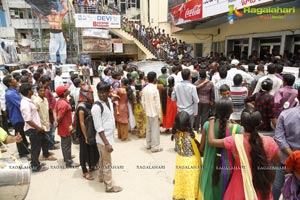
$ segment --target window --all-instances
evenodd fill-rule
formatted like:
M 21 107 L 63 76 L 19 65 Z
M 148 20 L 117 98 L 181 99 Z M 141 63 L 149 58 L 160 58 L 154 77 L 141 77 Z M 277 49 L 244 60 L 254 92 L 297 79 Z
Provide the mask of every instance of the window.
M 280 43 L 281 42 L 281 38 L 264 38 L 260 40 L 260 43 Z
M 124 13 L 122 14 L 126 13 L 126 0 L 120 0 L 120 9 L 121 13 Z
M 140 2 L 139 1 L 141 0 L 128 0 L 128 8 L 139 8 L 140 6 Z
M 31 19 L 32 19 L 32 15 L 31 11 L 28 11 L 28 18 Z
M 13 11 L 15 12 L 15 17 L 16 19 L 20 18 L 19 11 L 17 10 Z
M 20 19 L 24 19 L 24 11 L 19 11 L 19 15 Z
M 294 40 L 294 42 L 299 42 L 300 41 L 300 37 L 295 37 Z
M 198 57 L 202 57 L 202 53 L 203 45 L 201 43 L 197 43 L 196 45 L 195 43 L 195 56 Z

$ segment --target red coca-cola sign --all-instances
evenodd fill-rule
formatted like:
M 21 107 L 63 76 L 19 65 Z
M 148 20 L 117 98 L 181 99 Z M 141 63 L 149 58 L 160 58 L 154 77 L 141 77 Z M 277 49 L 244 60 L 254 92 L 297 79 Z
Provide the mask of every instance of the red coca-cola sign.
M 172 19 L 174 24 L 176 25 L 188 22 L 189 21 L 198 20 L 202 18 L 202 0 L 192 0 L 185 3 L 184 3 L 172 8 L 171 11 Z

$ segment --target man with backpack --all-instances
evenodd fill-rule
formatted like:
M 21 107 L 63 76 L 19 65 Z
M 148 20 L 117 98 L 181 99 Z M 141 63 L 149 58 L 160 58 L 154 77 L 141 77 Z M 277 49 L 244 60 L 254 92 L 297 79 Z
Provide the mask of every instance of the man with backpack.
M 99 100 L 103 107 L 103 111 L 99 105 L 94 104 L 91 110 L 94 125 L 96 132 L 96 141 L 98 149 L 100 155 L 99 166 L 99 182 L 104 182 L 106 188 L 106 192 L 110 192 L 114 193 L 122 191 L 121 187 L 113 185 L 111 166 L 112 168 L 111 154 L 113 150 L 114 139 L 115 123 L 113 107 L 112 101 L 108 97 L 110 90 L 110 85 L 105 82 L 99 82 L 96 87 L 97 89 Z
M 75 118 L 76 122 L 76 129 L 77 135 L 79 139 L 79 152 L 80 156 L 79 157 L 81 168 L 83 173 L 83 177 L 88 180 L 92 180 L 94 179 L 89 172 L 96 170 L 96 166 L 99 160 L 99 155 L 95 139 L 96 133 L 94 127 L 93 120 L 91 114 L 91 109 L 94 101 L 92 88 L 88 85 L 81 86 L 80 93 L 78 103 L 76 110 L 76 114 Z M 86 166 L 88 163 L 89 171 Z M 98 103 L 100 102 L 95 102 Z

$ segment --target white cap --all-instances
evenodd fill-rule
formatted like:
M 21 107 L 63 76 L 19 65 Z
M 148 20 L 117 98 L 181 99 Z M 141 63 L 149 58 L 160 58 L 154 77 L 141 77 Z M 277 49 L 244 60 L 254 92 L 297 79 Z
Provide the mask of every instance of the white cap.
M 231 62 L 232 65 L 238 65 L 239 63 L 240 62 L 236 59 L 233 59 Z

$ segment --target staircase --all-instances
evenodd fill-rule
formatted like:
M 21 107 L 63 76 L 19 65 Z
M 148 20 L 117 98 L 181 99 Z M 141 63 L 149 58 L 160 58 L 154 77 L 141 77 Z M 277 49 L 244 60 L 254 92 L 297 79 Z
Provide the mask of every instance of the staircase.
M 130 34 L 129 34 L 122 29 L 110 29 L 110 33 L 111 32 L 116 35 L 123 39 L 130 41 L 133 41 L 138 47 L 141 51 L 143 51 L 146 56 L 145 60 L 146 59 L 151 59 L 156 58 L 156 56 L 147 48 L 137 39 Z

